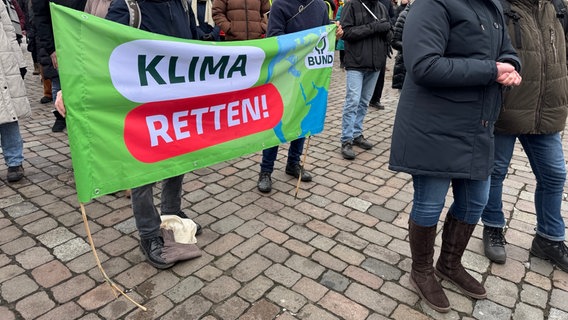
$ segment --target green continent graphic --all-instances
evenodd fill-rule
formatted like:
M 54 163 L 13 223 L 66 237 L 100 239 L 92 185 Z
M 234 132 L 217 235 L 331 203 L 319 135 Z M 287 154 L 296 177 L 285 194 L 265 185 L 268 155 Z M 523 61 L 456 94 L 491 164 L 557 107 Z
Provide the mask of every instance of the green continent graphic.
M 296 118 L 292 118 L 292 113 L 285 109 L 282 121 L 273 129 L 281 143 L 311 134 L 315 127 L 320 129 L 315 132 L 323 131 L 323 121 L 326 112 L 328 91 L 325 85 L 325 77 L 314 77 L 308 72 L 303 59 L 298 57 L 298 53 L 307 54 L 314 48 L 305 44 L 316 43 L 321 36 L 311 31 L 297 32 L 295 41 L 291 41 L 285 37 L 280 37 L 278 43 L 278 52 L 269 65 L 267 82 L 279 83 L 277 79 L 283 79 L 287 83 L 281 83 L 280 88 L 287 88 L 283 98 L 290 100 L 290 105 L 301 111 L 294 113 Z M 277 77 L 281 72 L 289 75 L 284 77 Z M 291 82 L 289 76 L 295 77 Z

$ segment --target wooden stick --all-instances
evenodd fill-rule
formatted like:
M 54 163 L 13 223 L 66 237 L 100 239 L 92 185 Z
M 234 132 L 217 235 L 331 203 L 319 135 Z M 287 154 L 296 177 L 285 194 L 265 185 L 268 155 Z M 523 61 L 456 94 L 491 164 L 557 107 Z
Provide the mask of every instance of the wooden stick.
M 85 209 L 82 203 L 80 203 L 81 211 L 84 224 L 87 235 L 91 249 L 93 253 L 98 267 L 105 281 L 109 284 L 115 295 L 115 297 L 119 297 L 116 293 L 117 291 L 124 296 L 138 307 L 144 311 L 147 311 L 147 308 L 139 304 L 123 292 L 107 275 L 102 266 L 94 245 L 94 244 L 90 230 Z
M 297 183 L 294 196 L 295 201 L 297 198 L 297 196 L 301 182 L 302 175 L 304 168 L 305 163 L 308 150 L 310 143 L 311 136 L 308 136 L 306 146 L 301 164 L 301 168 Z

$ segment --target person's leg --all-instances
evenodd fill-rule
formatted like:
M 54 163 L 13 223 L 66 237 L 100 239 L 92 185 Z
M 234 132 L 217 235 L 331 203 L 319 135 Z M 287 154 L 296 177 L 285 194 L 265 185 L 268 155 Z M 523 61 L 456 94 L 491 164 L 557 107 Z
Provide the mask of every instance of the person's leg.
M 378 77 L 376 82 L 375 83 L 374 90 L 370 101 L 370 105 L 379 109 L 383 111 L 384 107 L 381 103 L 382 91 L 383 91 L 385 78 L 386 66 L 383 66 L 383 67 L 380 71 L 379 77 Z
M 465 294 L 470 297 L 477 299 L 484 299 L 487 295 L 486 291 L 482 284 L 469 274 L 462 265 L 461 260 L 466 247 L 489 197 L 490 179 L 485 180 L 452 179 L 452 187 L 454 199 L 454 203 L 449 208 L 444 225 L 442 236 L 442 244 L 440 256 L 436 265 L 436 274 L 440 277 L 454 284 Z
M 363 123 L 367 112 L 369 101 L 373 92 L 374 88 L 373 84 L 379 76 L 379 72 L 365 72 L 363 78 L 360 101 L 357 108 L 356 113 L 355 119 L 353 127 L 353 138 L 355 139 L 362 136 L 363 132 Z M 373 147 L 366 140 L 367 145 L 359 145 L 364 149 L 369 149 Z M 361 143 L 356 143 L 357 146 Z
M 343 143 L 352 141 L 354 137 L 353 134 L 355 122 L 363 88 L 364 72 L 353 70 L 346 70 L 346 95 L 343 108 L 342 121 L 342 131 L 341 142 Z
M 23 152 L 23 141 L 21 137 L 18 121 L 14 122 L 5 123 L 0 125 L 0 141 L 4 157 L 8 170 L 7 178 L 8 182 L 15 182 L 20 180 L 24 177 L 24 172 L 22 164 L 24 159 Z
M 440 284 L 436 278 L 433 264 L 434 246 L 436 235 L 437 224 L 441 212 L 443 208 L 450 181 L 449 179 L 421 176 L 413 175 L 414 199 L 409 221 L 409 238 L 412 262 L 410 277 L 410 283 L 416 290 L 420 296 L 430 307 L 439 312 L 448 312 L 450 308 L 449 302 Z
M 261 161 L 260 168 L 261 168 L 258 181 L 257 183 L 257 187 L 260 192 L 267 193 L 271 191 L 272 182 L 271 181 L 271 174 L 274 168 L 274 163 L 276 159 L 278 152 L 278 145 L 270 148 L 263 150 L 262 160 Z
M 301 165 L 301 160 L 300 160 L 303 150 L 305 138 L 300 138 L 290 142 L 290 146 L 288 152 L 287 164 L 285 170 L 286 173 L 297 178 L 301 175 L 301 181 L 308 182 L 312 180 L 312 176 L 307 172 L 304 169 Z
M 153 189 L 154 183 L 149 184 L 138 187 L 132 189 L 131 200 L 133 213 L 140 238 L 146 239 L 160 236 L 160 232 L 159 230 L 161 222 L 160 216 L 154 204 L 153 193 Z
M 183 183 L 184 175 L 180 175 L 163 180 L 162 184 L 161 201 L 160 205 L 162 214 L 173 214 L 177 215 L 181 210 L 182 185 Z
M 530 135 L 520 135 L 519 139 L 527 155 L 536 179 L 535 200 L 535 208 L 537 219 L 536 235 L 533 240 L 530 252 L 537 257 L 551 261 L 564 271 L 568 272 L 568 249 L 564 243 L 565 235 L 565 224 L 561 214 L 561 208 L 566 175 L 565 161 L 559 132 L 554 134 Z
M 520 135 L 519 139 L 528 157 L 533 172 L 536 178 L 536 186 L 534 200 L 537 219 L 537 224 L 536 233 L 543 237 L 552 241 L 563 241 L 565 238 L 565 226 L 564 221 L 561 215 L 561 208 L 566 177 L 566 173 L 565 162 L 561 140 L 559 132 L 554 134 L 528 135 Z
M 488 201 L 482 213 L 481 218 L 484 226 L 483 235 L 484 252 L 486 257 L 492 261 L 501 264 L 505 264 L 507 256 L 505 248 L 506 241 L 503 232 L 506 223 L 503 211 L 502 199 L 503 187 L 503 182 L 507 174 L 509 166 L 513 153 L 516 140 L 516 136 L 512 135 L 496 134 L 494 140 L 495 145 L 494 158 L 494 167 L 491 175 L 489 196 Z
M 495 134 L 494 143 L 495 143 L 494 162 L 494 167 L 491 175 L 489 197 L 486 205 L 482 212 L 481 219 L 484 225 L 489 227 L 502 228 L 505 226 L 505 221 L 502 202 L 503 182 L 507 174 L 509 165 L 512 157 L 516 140 L 516 136 L 510 135 Z
M 355 154 L 352 149 L 353 141 L 353 135 L 354 125 L 357 113 L 357 110 L 361 96 L 361 92 L 363 84 L 363 72 L 352 70 L 346 70 L 346 95 L 342 115 L 342 132 L 340 140 L 341 142 L 341 151 L 344 158 L 350 160 L 355 159 Z
M 23 151 L 23 141 L 20 133 L 18 121 L 5 123 L 0 125 L 0 136 L 2 149 L 5 161 L 8 167 L 13 167 L 22 165 L 24 160 Z
M 40 104 L 45 104 L 50 102 L 53 100 L 52 93 L 52 87 L 51 80 L 44 77 L 43 72 L 43 68 L 40 64 L 40 75 L 42 80 L 43 90 L 43 96 L 40 100 Z
M 150 264 L 159 269 L 164 269 L 173 266 L 173 263 L 167 263 L 162 257 L 162 250 L 164 246 L 160 231 L 160 227 L 161 221 L 160 216 L 154 204 L 153 197 L 153 183 L 138 187 L 133 188 L 131 197 L 133 213 L 140 238 L 140 247 Z

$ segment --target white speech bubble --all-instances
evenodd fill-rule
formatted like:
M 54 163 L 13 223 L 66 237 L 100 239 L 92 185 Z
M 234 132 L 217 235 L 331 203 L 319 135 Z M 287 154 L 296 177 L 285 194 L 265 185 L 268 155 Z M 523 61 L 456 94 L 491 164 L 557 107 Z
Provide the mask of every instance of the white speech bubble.
M 136 40 L 117 46 L 112 52 L 109 62 L 109 69 L 113 85 L 126 99 L 140 103 L 178 99 L 226 92 L 244 89 L 252 87 L 258 80 L 265 57 L 264 51 L 258 47 L 244 46 L 219 46 L 159 40 Z

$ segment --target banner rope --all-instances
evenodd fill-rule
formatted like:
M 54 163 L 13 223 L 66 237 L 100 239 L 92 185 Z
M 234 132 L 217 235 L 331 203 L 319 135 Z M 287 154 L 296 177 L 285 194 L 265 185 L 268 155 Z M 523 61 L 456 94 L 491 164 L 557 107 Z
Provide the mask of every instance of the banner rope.
M 297 195 L 300 187 L 301 181 L 302 176 L 306 159 L 306 158 L 309 148 L 310 143 L 311 135 L 307 137 L 306 149 L 305 147 L 303 158 L 300 165 L 301 168 L 297 183 L 295 191 L 294 197 L 295 201 L 297 199 Z
M 147 308 L 141 305 L 135 301 L 131 298 L 122 290 L 108 277 L 101 264 L 100 260 L 96 251 L 88 223 L 86 212 L 83 204 L 80 202 L 81 211 L 84 224 L 87 235 L 91 249 L 95 258 L 97 265 L 104 279 L 110 286 L 113 291 L 114 295 L 118 298 L 117 291 L 138 307 L 144 311 L 147 311 Z

